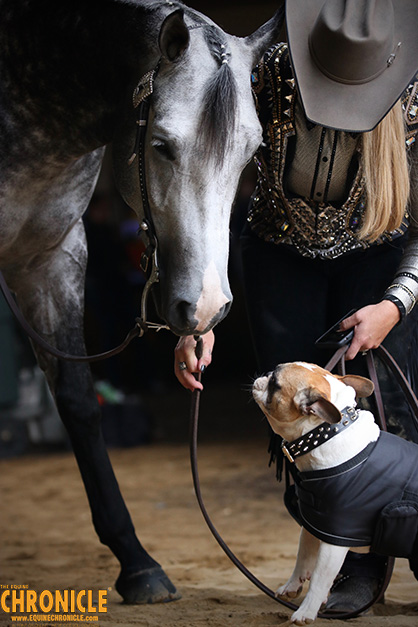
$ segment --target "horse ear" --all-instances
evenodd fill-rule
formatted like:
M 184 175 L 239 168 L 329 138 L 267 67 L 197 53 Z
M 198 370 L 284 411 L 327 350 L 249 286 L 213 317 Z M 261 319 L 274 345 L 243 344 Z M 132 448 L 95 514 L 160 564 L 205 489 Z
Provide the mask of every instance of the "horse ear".
M 373 393 L 374 389 L 374 385 L 372 381 L 367 378 L 361 376 L 348 374 L 343 376 L 339 377 L 345 384 L 354 388 L 357 397 L 364 398 L 369 396 Z
M 251 49 L 252 55 L 252 66 L 257 65 L 265 51 L 267 51 L 269 47 L 281 40 L 280 37 L 282 27 L 284 22 L 285 12 L 285 5 L 283 3 L 272 18 L 253 33 L 245 38 L 245 41 Z
M 162 55 L 171 62 L 177 61 L 189 45 L 190 37 L 187 27 L 184 21 L 184 12 L 182 9 L 178 9 L 169 15 L 162 24 L 159 36 L 159 45 Z

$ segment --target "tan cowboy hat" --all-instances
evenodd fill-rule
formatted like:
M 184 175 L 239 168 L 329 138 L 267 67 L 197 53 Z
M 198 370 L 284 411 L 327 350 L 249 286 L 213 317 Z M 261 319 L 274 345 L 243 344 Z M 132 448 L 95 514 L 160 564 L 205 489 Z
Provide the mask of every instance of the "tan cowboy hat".
M 307 118 L 318 125 L 349 131 L 368 131 L 373 129 L 393 106 L 418 70 L 418 0 L 286 0 L 286 17 L 290 54 L 297 84 Z

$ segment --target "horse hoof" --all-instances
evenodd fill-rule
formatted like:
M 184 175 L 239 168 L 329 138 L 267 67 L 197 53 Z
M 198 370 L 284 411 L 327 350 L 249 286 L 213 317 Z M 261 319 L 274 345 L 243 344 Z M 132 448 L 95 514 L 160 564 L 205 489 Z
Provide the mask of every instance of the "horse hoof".
M 142 604 L 165 603 L 177 600 L 182 597 L 160 566 L 138 571 L 134 573 L 126 574 L 121 573 L 118 578 L 115 585 L 116 589 L 123 598 L 125 604 Z

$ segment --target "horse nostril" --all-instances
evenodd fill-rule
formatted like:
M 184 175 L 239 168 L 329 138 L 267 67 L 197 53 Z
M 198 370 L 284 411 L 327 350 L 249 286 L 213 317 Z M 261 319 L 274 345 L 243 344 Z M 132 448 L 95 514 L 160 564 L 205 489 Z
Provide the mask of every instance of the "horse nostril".
M 188 331 L 192 331 L 196 326 L 198 321 L 195 317 L 196 306 L 187 301 L 183 300 L 179 300 L 173 304 L 172 310 L 171 321 L 174 326 L 179 330 L 183 332 Z
M 190 303 L 186 301 L 180 301 L 177 306 L 177 310 L 180 317 L 183 320 L 190 323 L 191 321 L 195 322 L 194 314 L 195 312 L 195 306 Z
M 231 308 L 232 304 L 232 299 L 225 304 L 220 313 L 220 318 L 221 320 L 227 316 Z

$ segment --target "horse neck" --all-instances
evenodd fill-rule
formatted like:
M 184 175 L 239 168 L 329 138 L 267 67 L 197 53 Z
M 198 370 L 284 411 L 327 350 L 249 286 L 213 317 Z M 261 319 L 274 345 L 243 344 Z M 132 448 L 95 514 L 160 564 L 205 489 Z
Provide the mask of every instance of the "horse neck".
M 83 138 L 84 145 L 80 147 L 81 151 L 87 151 L 110 141 L 118 104 L 129 83 L 133 71 L 132 60 L 139 64 L 146 58 L 146 42 L 142 34 L 148 28 L 152 34 L 152 23 L 146 22 L 145 8 L 107 0 L 0 0 L 3 28 L 0 37 L 0 65 L 9 111 L 19 109 L 19 117 L 14 122 L 27 128 L 44 127 L 46 119 L 52 133 L 56 134 L 61 126 L 65 126 L 70 143 L 76 139 Z

